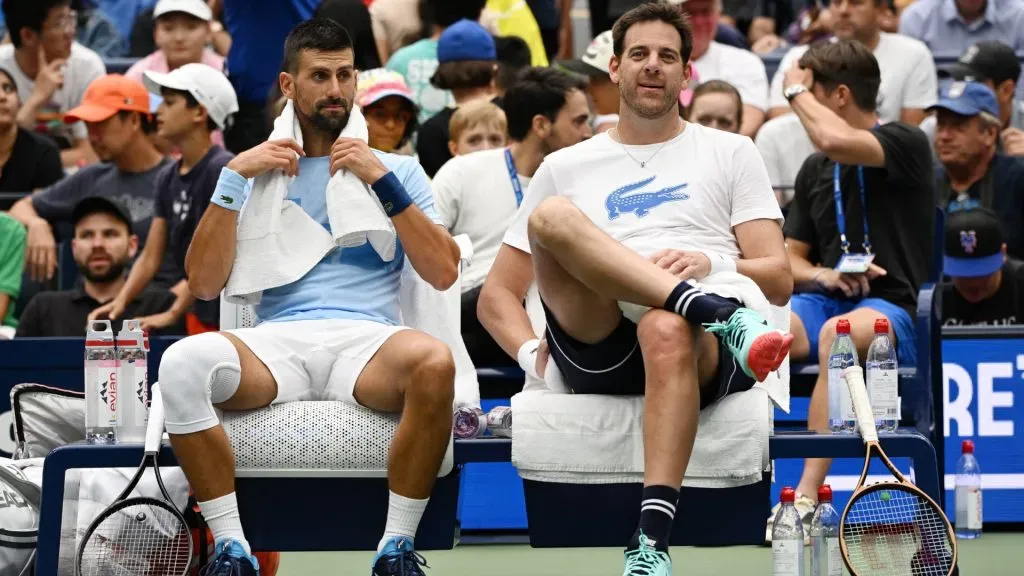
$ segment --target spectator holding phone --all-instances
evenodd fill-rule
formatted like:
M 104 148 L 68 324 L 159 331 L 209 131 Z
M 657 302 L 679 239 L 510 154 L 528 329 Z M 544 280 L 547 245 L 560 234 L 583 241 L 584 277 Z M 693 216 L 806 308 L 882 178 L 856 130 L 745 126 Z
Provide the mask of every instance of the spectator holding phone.
M 795 287 L 791 303 L 792 360 L 816 359 L 820 367 L 808 414 L 808 425 L 813 430 L 828 431 L 828 353 L 836 335 L 836 320 L 849 320 L 853 340 L 863 358 L 873 336 L 875 319 L 887 317 L 900 363 L 914 366 L 916 355 L 913 321 L 918 288 L 928 278 L 935 229 L 935 183 L 927 137 L 916 127 L 898 121 L 880 125 L 876 105 L 881 76 L 878 61 L 868 48 L 853 39 L 812 46 L 785 75 L 784 94 L 818 151 L 806 159 L 795 182 L 795 193 L 784 228 Z M 824 481 L 831 463 L 826 459 L 807 459 L 798 489 L 797 507 L 809 522 L 818 486 Z

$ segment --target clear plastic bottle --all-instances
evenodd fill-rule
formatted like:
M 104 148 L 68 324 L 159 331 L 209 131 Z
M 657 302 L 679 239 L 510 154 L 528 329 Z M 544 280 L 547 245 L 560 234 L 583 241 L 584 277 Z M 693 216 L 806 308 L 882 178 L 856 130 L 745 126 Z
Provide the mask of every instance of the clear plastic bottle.
M 964 440 L 962 444 L 962 455 L 957 463 L 955 485 L 955 509 L 956 513 L 955 530 L 958 539 L 974 539 L 981 536 L 983 519 L 981 476 L 980 468 L 974 453 L 974 443 L 970 440 Z
M 512 412 L 510 407 L 506 406 L 498 406 L 493 408 L 487 415 L 487 429 L 491 431 L 493 436 L 511 438 L 512 432 Z
M 125 320 L 117 336 L 117 357 L 120 364 L 119 381 L 122 387 L 121 404 L 121 423 L 116 435 L 118 442 L 142 443 L 145 439 L 146 425 L 148 414 L 148 389 L 147 338 L 138 320 Z
M 487 428 L 487 415 L 478 407 L 462 407 L 455 411 L 453 417 L 453 433 L 456 438 L 463 439 L 477 438 L 483 435 Z
M 801 517 L 794 504 L 795 500 L 795 490 L 791 487 L 784 487 L 781 492 L 781 507 L 774 521 L 772 528 L 772 576 L 804 576 L 805 572 L 804 545 L 804 537 Z
M 886 318 L 878 318 L 874 325 L 874 337 L 868 351 L 865 363 L 866 383 L 877 426 L 880 431 L 894 431 L 898 428 L 899 418 L 898 368 L 896 351 L 889 337 L 889 324 Z
M 86 440 L 91 443 L 114 443 L 120 422 L 119 397 L 119 367 L 115 349 L 113 330 L 108 320 L 90 322 L 87 328 L 84 361 L 84 385 L 86 405 L 85 424 Z
M 839 542 L 840 515 L 832 505 L 832 491 L 829 485 L 825 484 L 818 488 L 818 504 L 812 517 L 810 528 L 811 552 L 811 576 L 843 576 L 843 564 Z
M 829 426 L 832 432 L 852 433 L 856 431 L 856 420 L 849 391 L 841 376 L 843 369 L 858 364 L 858 360 L 856 348 L 850 336 L 850 322 L 845 319 L 838 319 L 836 327 L 837 336 L 830 350 L 828 365 L 829 369 L 828 376 Z

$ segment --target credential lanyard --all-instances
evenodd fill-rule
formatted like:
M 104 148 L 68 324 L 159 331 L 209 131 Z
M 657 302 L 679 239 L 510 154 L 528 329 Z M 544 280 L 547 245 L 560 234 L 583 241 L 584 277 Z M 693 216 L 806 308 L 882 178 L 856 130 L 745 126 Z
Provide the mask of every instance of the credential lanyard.
M 512 187 L 516 197 L 517 207 L 521 205 L 523 198 L 523 194 L 521 185 L 515 165 L 511 153 L 510 148 L 505 148 L 505 158 Z
M 850 244 L 847 238 L 846 233 L 845 211 L 842 196 L 840 181 L 840 167 L 839 163 L 834 163 L 834 194 L 837 225 L 840 234 L 841 246 L 844 254 L 849 254 L 849 250 Z M 871 254 L 872 250 L 870 241 L 867 215 L 865 186 L 862 166 L 857 165 L 857 173 L 863 221 L 864 238 L 862 246 L 867 254 Z

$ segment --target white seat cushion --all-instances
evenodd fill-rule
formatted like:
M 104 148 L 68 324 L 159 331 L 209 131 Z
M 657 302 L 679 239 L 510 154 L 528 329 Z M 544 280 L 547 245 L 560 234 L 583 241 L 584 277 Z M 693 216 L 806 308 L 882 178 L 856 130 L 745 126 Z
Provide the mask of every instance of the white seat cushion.
M 398 415 L 381 413 L 363 407 L 336 401 L 305 401 L 281 404 L 258 410 L 243 412 L 224 412 L 221 416 L 223 425 L 232 443 L 237 476 L 325 476 L 382 477 L 387 475 L 388 450 L 398 424 Z M 438 476 L 445 476 L 453 470 L 452 442 L 450 442 Z

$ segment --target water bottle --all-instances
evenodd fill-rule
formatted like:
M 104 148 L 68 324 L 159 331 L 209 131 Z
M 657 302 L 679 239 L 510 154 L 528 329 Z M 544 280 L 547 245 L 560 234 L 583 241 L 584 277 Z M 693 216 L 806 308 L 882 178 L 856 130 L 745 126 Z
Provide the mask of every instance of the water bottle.
M 955 484 L 955 505 L 956 511 L 955 530 L 958 539 L 974 539 L 980 537 L 982 529 L 982 499 L 981 476 L 980 468 L 974 454 L 974 443 L 970 440 L 964 440 L 962 444 L 962 455 L 957 464 Z
M 121 404 L 121 424 L 117 433 L 117 441 L 144 443 L 148 413 L 147 338 L 138 320 L 125 320 L 117 336 L 117 356 L 119 363 L 119 381 L 122 387 Z
M 886 318 L 878 318 L 874 325 L 874 338 L 868 350 L 865 364 L 866 368 L 866 384 L 878 430 L 896 431 L 899 420 L 898 367 L 895 347 L 889 337 L 889 324 Z
M 837 335 L 829 353 L 828 370 L 829 427 L 832 432 L 852 433 L 856 431 L 856 420 L 849 391 L 841 376 L 843 369 L 858 364 L 857 352 L 850 335 L 850 322 L 845 319 L 838 319 L 836 327 Z
M 463 439 L 477 438 L 483 435 L 487 428 L 487 415 L 478 407 L 473 406 L 469 407 L 462 407 L 455 411 L 453 417 L 453 433 L 456 438 Z
M 811 551 L 811 576 L 843 576 L 843 564 L 839 542 L 840 516 L 832 504 L 832 490 L 827 483 L 818 488 L 818 504 L 812 517 L 810 529 Z
M 91 443 L 112 443 L 116 441 L 117 429 L 120 423 L 119 398 L 119 373 L 113 331 L 109 320 L 89 322 L 86 333 L 84 366 L 85 378 L 84 383 L 86 405 L 85 426 L 86 440 Z
M 492 409 L 487 415 L 487 429 L 491 431 L 492 435 L 499 437 L 511 438 L 512 432 L 512 412 L 510 407 L 506 406 L 499 406 Z
M 795 490 L 791 487 L 783 487 L 781 494 L 781 508 L 774 521 L 772 528 L 772 556 L 773 576 L 804 576 L 805 571 L 804 550 L 804 537 L 801 517 L 794 504 L 795 498 Z

